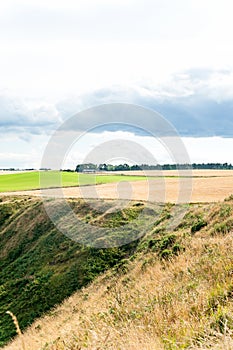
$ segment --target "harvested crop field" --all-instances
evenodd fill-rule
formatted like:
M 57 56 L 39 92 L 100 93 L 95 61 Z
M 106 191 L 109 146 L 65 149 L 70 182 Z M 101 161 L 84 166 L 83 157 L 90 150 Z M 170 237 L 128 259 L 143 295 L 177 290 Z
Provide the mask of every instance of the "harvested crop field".
M 129 175 L 140 176 L 146 176 L 157 177 L 155 176 L 164 177 L 177 177 L 181 176 L 196 177 L 233 177 L 233 170 L 215 170 L 209 169 L 203 170 L 205 169 L 201 170 L 179 170 L 181 171 L 175 170 L 148 170 L 142 171 L 144 170 L 134 171 L 116 171 L 111 173 L 117 175 L 115 174 L 121 175 L 119 174 L 131 176 Z M 110 173 L 112 172 L 107 172 Z
M 144 201 L 149 200 L 153 202 L 170 202 L 174 203 L 199 202 L 215 202 L 220 201 L 233 194 L 233 171 L 209 170 L 197 170 L 193 172 L 193 177 L 180 178 L 172 172 L 167 171 L 164 175 L 167 177 L 137 181 L 114 183 L 109 183 L 93 186 L 71 187 L 63 188 L 63 193 L 64 197 L 83 198 L 123 199 L 140 200 Z M 7 194 L 40 196 L 41 194 L 40 190 L 36 190 L 32 191 L 24 191 L 1 193 L 1 195 Z M 60 196 L 61 189 L 49 189 L 44 192 L 43 195 L 54 196 Z M 142 173 L 135 172 L 135 175 L 142 175 Z M 154 173 L 152 176 L 156 176 Z M 179 191 L 181 192 L 179 196 Z

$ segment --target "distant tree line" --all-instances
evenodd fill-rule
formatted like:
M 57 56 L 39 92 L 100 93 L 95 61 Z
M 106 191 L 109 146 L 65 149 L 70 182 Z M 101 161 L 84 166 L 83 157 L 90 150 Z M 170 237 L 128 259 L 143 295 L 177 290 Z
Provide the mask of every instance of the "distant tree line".
M 87 163 L 85 164 L 77 164 L 75 171 L 78 172 L 84 172 L 107 171 L 115 171 L 150 170 L 174 170 L 179 169 L 177 170 L 194 169 L 202 169 L 225 170 L 233 170 L 233 164 L 223 163 L 204 163 L 182 164 L 174 164 L 150 165 L 146 164 L 136 165 L 129 165 L 125 163 L 117 165 L 107 164 L 104 163 L 99 165 L 91 163 Z M 65 170 L 69 172 L 69 169 Z
M 0 168 L 0 171 L 32 171 L 36 169 L 33 168 L 23 168 L 25 169 L 16 168 L 10 167 L 12 168 Z

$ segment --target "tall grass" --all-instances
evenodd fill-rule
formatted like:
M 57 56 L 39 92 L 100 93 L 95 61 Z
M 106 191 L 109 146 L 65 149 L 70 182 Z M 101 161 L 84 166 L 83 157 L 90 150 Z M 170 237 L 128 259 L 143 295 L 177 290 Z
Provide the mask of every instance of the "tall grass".
M 6 311 L 7 315 L 8 313 L 12 319 L 16 329 L 16 331 L 18 335 L 21 342 L 21 348 L 22 350 L 26 350 L 26 349 L 22 333 L 20 328 L 19 325 L 17 318 L 11 311 Z
M 162 235 L 153 240 L 148 236 L 142 244 L 143 249 L 139 250 L 136 257 L 127 263 L 121 271 L 110 270 L 96 279 L 93 283 L 74 294 L 61 305 L 53 310 L 46 316 L 36 321 L 24 334 L 23 338 L 29 349 L 38 350 L 95 350 L 99 349 L 112 350 L 146 350 L 205 349 L 228 350 L 233 348 L 233 226 L 226 231 L 213 231 L 213 226 L 219 221 L 229 220 L 232 216 L 232 211 L 222 204 L 207 206 L 196 205 L 188 212 L 181 225 L 174 233 L 176 240 L 184 248 L 164 258 L 160 253 L 161 245 L 167 233 L 157 231 L 156 235 Z M 4 348 L 8 350 L 17 350 L 16 340 Z M 202 219 L 205 224 L 192 231 L 191 227 Z M 233 202 L 228 203 L 233 209 Z

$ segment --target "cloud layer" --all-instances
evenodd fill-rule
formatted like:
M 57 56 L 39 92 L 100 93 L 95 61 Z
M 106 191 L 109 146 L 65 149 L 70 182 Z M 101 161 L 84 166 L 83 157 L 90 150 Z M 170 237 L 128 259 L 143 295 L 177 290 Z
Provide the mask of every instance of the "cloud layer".
M 39 100 L 36 105 L 32 106 L 26 101 L 2 95 L 0 98 L 0 133 L 8 133 L 49 134 L 55 130 L 66 119 L 81 111 L 94 106 L 108 103 L 121 102 L 136 104 L 153 110 L 158 112 L 173 125 L 181 136 L 194 137 L 208 137 L 212 136 L 229 137 L 233 137 L 233 96 L 230 82 L 232 81 L 233 77 L 232 73 L 227 71 L 212 71 L 211 70 L 193 70 L 180 73 L 173 76 L 167 83 L 162 86 L 142 85 L 127 87 L 115 87 L 96 90 L 91 93 L 79 96 L 68 97 L 55 103 L 45 104 Z M 133 130 L 122 125 L 116 128 L 120 130 Z M 84 122 L 80 127 L 81 131 L 85 131 L 86 126 Z M 98 121 L 100 125 L 105 120 L 100 115 Z M 108 131 L 113 129 L 106 128 Z

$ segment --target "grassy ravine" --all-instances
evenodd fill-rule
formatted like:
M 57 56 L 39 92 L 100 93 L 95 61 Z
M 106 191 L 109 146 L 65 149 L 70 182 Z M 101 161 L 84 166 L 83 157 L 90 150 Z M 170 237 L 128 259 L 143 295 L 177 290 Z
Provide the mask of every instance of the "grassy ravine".
M 60 306 L 49 311 L 45 317 L 37 320 L 24 334 L 25 349 L 51 350 L 118 349 L 122 350 L 151 349 L 233 349 L 233 197 L 222 203 L 212 204 L 194 204 L 189 206 L 186 214 L 179 226 L 172 232 L 167 232 L 167 224 L 173 214 L 173 206 L 168 204 L 161 211 L 152 228 L 145 237 L 121 248 L 103 249 L 86 248 L 72 242 L 56 231 L 43 212 L 43 208 L 39 200 L 27 198 L 4 199 L 0 207 L 1 252 L 0 259 L 1 268 L 0 333 L 2 344 L 15 334 L 14 326 L 9 315 L 5 315 L 5 311 L 9 309 L 17 316 L 21 328 L 25 328 L 36 318 L 71 294 L 76 290 L 80 289 Z M 80 216 L 90 221 L 95 219 L 95 224 L 117 226 L 118 221 L 136 221 L 142 207 L 142 203 L 131 203 L 128 208 L 116 214 L 109 215 L 105 218 L 89 208 L 80 200 L 72 201 L 72 205 Z M 6 346 L 6 350 L 20 349 L 18 338 L 14 342 Z M 148 213 L 152 219 L 157 213 L 151 209 Z
M 27 190 L 31 190 L 50 187 L 60 187 L 62 182 L 62 187 L 78 186 L 89 185 L 93 185 L 109 183 L 125 181 L 132 181 L 145 180 L 146 178 L 145 176 L 123 175 L 114 175 L 84 174 L 72 172 L 60 172 L 52 171 L 42 172 L 35 171 L 31 172 L 25 172 L 12 174 L 0 175 L 0 192 L 7 192 Z
M 27 197 L 2 197 L 0 201 L 0 345 L 4 345 L 16 333 L 9 316 L 4 313 L 9 310 L 18 316 L 19 323 L 23 329 L 29 325 L 35 319 L 78 289 L 86 285 L 102 272 L 116 265 L 120 264 L 122 260 L 130 256 L 136 248 L 136 243 L 120 248 L 101 249 L 89 248 L 72 241 L 58 231 L 47 216 L 42 203 L 39 199 Z M 88 204 L 81 200 L 69 202 L 78 217 L 86 222 L 94 220 L 98 226 L 98 217 L 100 216 L 100 225 L 113 227 L 118 225 L 119 220 L 124 224 L 137 216 L 141 210 L 141 204 L 137 205 L 123 212 L 108 214 L 106 219 L 96 210 L 90 208 Z

